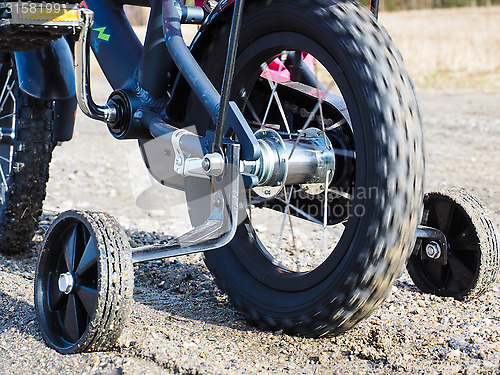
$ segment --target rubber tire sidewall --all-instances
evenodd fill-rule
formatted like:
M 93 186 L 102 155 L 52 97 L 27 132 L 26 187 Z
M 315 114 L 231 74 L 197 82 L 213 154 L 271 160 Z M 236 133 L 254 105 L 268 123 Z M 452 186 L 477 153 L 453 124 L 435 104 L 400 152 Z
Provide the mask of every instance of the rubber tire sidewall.
M 357 168 L 363 171 L 364 186 L 374 186 L 381 192 L 381 196 L 366 199 L 361 203 L 368 213 L 359 219 L 352 241 L 346 254 L 328 276 L 314 286 L 298 292 L 284 292 L 264 284 L 254 277 L 250 266 L 241 260 L 237 253 L 252 251 L 247 230 L 240 226 L 233 241 L 224 248 L 205 253 L 207 266 L 215 276 L 219 285 L 229 296 L 232 302 L 250 321 L 263 328 L 289 328 L 290 332 L 316 335 L 328 331 L 343 332 L 373 310 L 376 305 L 381 302 L 401 269 L 412 245 L 412 237 L 421 215 L 422 182 L 416 170 L 410 170 L 416 163 L 423 173 L 423 161 L 418 109 L 410 83 L 406 82 L 407 98 L 416 109 L 406 127 L 391 123 L 379 109 L 385 105 L 392 109 L 399 105 L 399 97 L 385 87 L 387 103 L 376 102 L 368 93 L 367 84 L 375 84 L 358 72 L 366 67 L 353 60 L 353 54 L 361 51 L 347 51 L 342 36 L 348 35 L 343 30 L 335 34 L 336 30 L 344 27 L 340 21 L 321 14 L 323 7 L 316 7 L 313 20 L 309 19 L 297 3 L 283 5 L 280 1 L 254 4 L 245 14 L 248 21 L 243 21 L 240 50 L 244 50 L 249 40 L 274 31 L 300 29 L 330 51 L 346 76 L 355 98 L 355 107 L 349 107 L 352 123 L 361 125 L 363 136 L 355 139 L 356 149 L 363 148 L 366 154 L 364 160 L 357 160 Z M 201 64 L 210 71 L 210 64 L 215 67 L 214 61 L 223 61 L 226 45 L 215 40 L 207 50 Z M 398 57 L 390 56 L 387 61 L 396 65 L 396 71 L 387 71 L 394 75 L 399 74 Z M 361 48 L 368 45 L 376 47 L 373 41 L 363 44 L 363 36 L 359 35 L 356 42 Z M 363 21 L 374 24 L 374 19 L 361 9 Z M 352 310 L 345 316 L 334 317 L 337 311 Z M 329 319 L 310 322 L 320 315 L 330 315 Z M 316 2 L 327 3 L 338 8 L 344 6 L 336 2 Z M 264 28 L 253 16 L 267 22 Z M 407 137 L 415 137 L 408 143 Z M 356 35 L 356 30 L 349 35 Z

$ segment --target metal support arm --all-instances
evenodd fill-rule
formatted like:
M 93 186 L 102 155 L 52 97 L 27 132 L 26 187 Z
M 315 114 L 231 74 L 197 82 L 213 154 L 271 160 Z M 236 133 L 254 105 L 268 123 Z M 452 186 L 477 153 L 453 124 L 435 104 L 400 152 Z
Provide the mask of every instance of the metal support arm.
M 222 181 L 219 184 L 216 179 L 212 179 L 212 184 L 213 190 L 211 202 L 211 212 L 209 217 L 204 223 L 183 235 L 172 240 L 165 244 L 159 244 L 134 248 L 132 250 L 132 258 L 134 263 L 139 262 L 172 257 L 213 250 L 227 245 L 234 237 L 238 223 L 239 199 L 240 180 L 239 175 L 239 160 L 240 146 L 236 144 L 229 144 L 227 150 L 227 163 Z

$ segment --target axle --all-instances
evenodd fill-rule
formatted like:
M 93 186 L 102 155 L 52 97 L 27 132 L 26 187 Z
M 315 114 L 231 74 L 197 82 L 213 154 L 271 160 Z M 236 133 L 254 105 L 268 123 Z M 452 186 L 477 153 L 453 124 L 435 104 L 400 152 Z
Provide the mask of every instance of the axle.
M 284 139 L 275 131 L 271 129 L 262 129 L 255 133 L 261 147 L 262 153 L 260 158 L 256 161 L 242 161 L 242 172 L 255 175 L 259 178 L 258 186 L 253 189 L 256 194 L 266 198 L 272 197 L 278 194 L 284 185 L 300 185 L 312 194 L 320 194 L 330 182 L 335 172 L 335 155 L 329 140 L 325 138 L 320 130 L 315 128 L 309 128 L 304 131 L 300 139 Z

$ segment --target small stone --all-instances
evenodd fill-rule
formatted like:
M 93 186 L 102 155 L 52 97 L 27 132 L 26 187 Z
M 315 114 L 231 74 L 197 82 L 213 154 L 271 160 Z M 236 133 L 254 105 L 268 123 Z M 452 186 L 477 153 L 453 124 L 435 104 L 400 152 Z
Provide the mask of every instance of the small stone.
M 461 351 L 457 349 L 453 349 L 455 350 L 450 351 L 446 357 L 447 360 L 455 360 L 461 357 Z

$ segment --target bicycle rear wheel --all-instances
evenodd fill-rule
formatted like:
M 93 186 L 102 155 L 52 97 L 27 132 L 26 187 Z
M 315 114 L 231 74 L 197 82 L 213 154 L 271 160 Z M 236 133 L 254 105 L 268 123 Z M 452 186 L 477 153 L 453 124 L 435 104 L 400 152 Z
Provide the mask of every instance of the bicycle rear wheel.
M 413 235 L 421 217 L 423 188 L 423 158 L 419 111 L 410 81 L 399 56 L 389 37 L 364 7 L 355 2 L 273 0 L 248 4 L 243 18 L 232 96 L 255 131 L 276 133 L 282 140 L 290 162 L 293 148 L 323 138 L 323 154 L 334 151 L 334 167 L 329 166 L 323 181 L 286 184 L 279 194 L 267 196 L 259 189 L 248 190 L 248 209 L 232 242 L 224 248 L 205 253 L 206 262 L 221 289 L 228 294 L 232 303 L 252 323 L 261 328 L 312 336 L 342 333 L 368 315 L 382 302 L 413 248 Z M 216 86 L 221 87 L 229 28 L 221 28 L 212 37 L 200 58 L 201 64 Z M 188 106 L 189 122 L 198 124 L 198 133 L 203 135 L 211 126 L 210 120 L 194 110 L 201 105 L 193 98 Z M 190 186 L 199 188 L 201 181 L 196 181 Z M 187 185 L 188 200 L 192 192 Z

